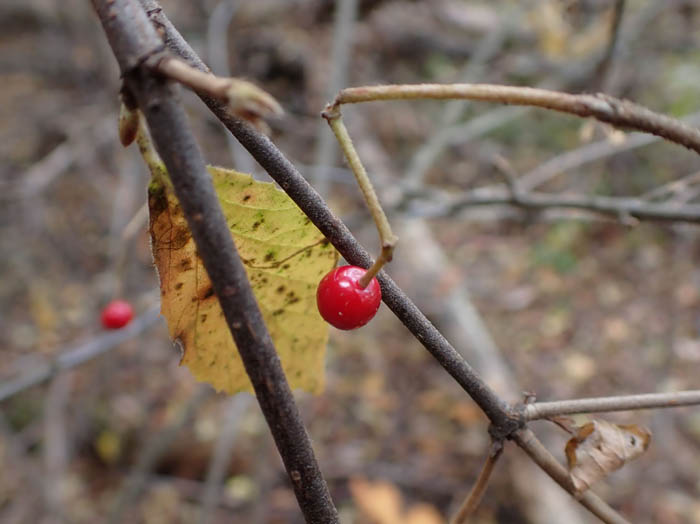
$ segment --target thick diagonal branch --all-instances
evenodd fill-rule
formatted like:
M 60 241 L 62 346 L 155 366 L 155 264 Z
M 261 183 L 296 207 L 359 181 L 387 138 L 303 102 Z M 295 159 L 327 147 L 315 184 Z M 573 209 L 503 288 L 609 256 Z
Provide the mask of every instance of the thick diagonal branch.
M 298 502 L 308 523 L 338 522 L 338 515 L 315 459 L 311 445 L 277 355 L 255 299 L 243 265 L 234 245 L 201 153 L 190 131 L 184 111 L 176 99 L 169 84 L 161 77 L 157 77 L 143 65 L 145 60 L 161 47 L 161 41 L 143 9 L 136 0 L 92 0 L 95 6 L 113 51 L 122 70 L 126 86 L 134 96 L 149 125 L 153 141 L 166 166 L 203 263 L 207 271 L 259 402 L 291 480 Z

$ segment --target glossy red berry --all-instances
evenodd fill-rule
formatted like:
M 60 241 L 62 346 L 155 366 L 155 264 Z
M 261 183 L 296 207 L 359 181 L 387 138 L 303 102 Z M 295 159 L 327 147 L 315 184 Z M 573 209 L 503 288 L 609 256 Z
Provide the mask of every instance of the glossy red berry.
M 133 309 L 129 302 L 122 300 L 113 300 L 104 307 L 101 314 L 101 321 L 104 328 L 111 329 L 118 329 L 127 325 L 133 317 Z
M 323 278 L 319 284 L 317 291 L 317 306 L 322 317 L 329 323 L 338 329 L 349 330 L 363 326 L 373 318 L 379 308 L 381 301 L 381 291 L 377 279 L 373 278 L 365 288 L 360 288 L 359 281 L 366 272 L 365 269 L 355 266 L 342 266 L 334 269 Z

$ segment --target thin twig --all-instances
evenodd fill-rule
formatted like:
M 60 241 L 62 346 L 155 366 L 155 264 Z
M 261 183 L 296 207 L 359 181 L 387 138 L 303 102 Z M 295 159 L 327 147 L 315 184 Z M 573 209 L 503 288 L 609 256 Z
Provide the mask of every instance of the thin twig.
M 583 210 L 616 218 L 659 221 L 700 223 L 700 204 L 679 204 L 675 202 L 650 202 L 635 198 L 599 196 L 587 196 L 563 194 L 552 194 L 537 192 L 524 192 L 519 184 L 517 194 L 510 191 L 477 189 L 454 198 L 447 195 L 432 204 L 418 193 L 414 193 L 409 200 L 420 198 L 422 207 L 425 211 L 413 214 L 434 217 L 445 217 L 458 215 L 462 210 L 478 206 L 508 205 L 528 209 L 541 210 L 555 208 Z
M 468 101 L 462 100 L 450 100 L 443 108 L 439 123 L 440 130 L 428 136 L 425 143 L 420 146 L 410 159 L 402 183 L 410 187 L 417 187 L 422 184 L 425 174 L 430 167 L 450 143 L 452 137 L 460 135 L 464 137 L 460 130 L 466 126 L 457 124 L 463 115 L 468 105 Z M 460 82 L 470 82 L 484 75 L 484 65 L 490 62 L 503 47 L 506 41 L 506 37 L 511 33 L 514 27 L 509 20 L 519 20 L 523 14 L 520 9 L 513 9 L 501 16 L 501 22 L 496 29 L 487 31 L 480 41 L 474 53 L 460 77 Z M 469 131 L 475 127 L 480 128 L 475 120 L 486 119 L 495 120 L 500 117 L 507 122 L 517 115 L 509 110 L 506 115 L 495 117 L 489 114 L 479 116 L 466 123 L 467 128 L 463 130 L 469 135 Z
M 521 192 L 519 187 L 517 174 L 506 158 L 500 155 L 495 155 L 492 159 L 492 163 L 503 177 L 506 185 L 514 202 L 519 202 L 521 196 Z
M 354 87 L 341 90 L 334 101 L 335 107 L 344 104 L 389 100 L 441 99 L 464 99 L 538 107 L 575 115 L 582 117 L 592 117 L 616 127 L 635 129 L 656 135 L 700 153 L 700 130 L 693 128 L 674 118 L 655 112 L 629 101 L 615 98 L 601 93 L 594 95 L 583 94 L 577 95 L 536 88 L 483 84 L 418 84 L 414 85 L 389 85 Z
M 580 503 L 605 523 L 610 524 L 631 524 L 610 507 L 601 499 L 589 490 L 579 496 L 575 495 L 575 489 L 566 468 L 558 462 L 540 442 L 530 429 L 524 428 L 514 433 L 512 437 L 516 444 L 556 482 L 565 490 L 577 498 Z
M 451 524 L 466 524 L 477 508 L 484 494 L 494 468 L 503 450 L 503 442 L 493 442 L 489 453 L 475 484 L 467 497 L 463 502 L 457 513 L 452 519 Z
M 162 51 L 162 42 L 140 4 L 135 0 L 93 0 L 110 45 L 122 71 L 126 87 L 133 95 L 147 121 L 152 139 L 166 167 L 195 243 L 245 367 L 292 484 L 300 508 L 308 523 L 338 523 L 338 515 L 315 458 L 311 444 L 277 354 L 255 298 L 243 264 L 236 249 L 200 150 L 191 132 L 183 109 L 175 97 L 170 84 L 145 63 Z
M 439 129 L 429 137 L 428 141 L 421 147 L 417 151 L 412 157 L 401 185 L 411 188 L 418 188 L 422 186 L 425 174 L 438 157 L 449 145 L 458 143 L 462 144 L 473 140 L 510 123 L 515 119 L 525 114 L 531 108 L 519 107 L 500 107 L 474 117 L 463 123 L 453 124 Z M 455 102 L 464 102 L 462 99 Z
M 546 402 L 539 402 L 527 404 L 523 406 L 525 417 L 529 420 L 541 419 L 561 415 L 600 412 L 633 410 L 657 408 L 669 408 L 696 405 L 700 405 L 700 390 L 692 390 L 669 393 L 657 393 L 604 397 Z
M 220 0 L 208 16 L 207 37 L 207 49 L 206 56 L 209 63 L 214 74 L 227 77 L 231 76 L 229 61 L 229 52 L 228 31 L 234 17 L 240 6 L 240 0 Z
M 333 41 L 330 59 L 330 71 L 328 75 L 327 98 L 331 97 L 347 83 L 349 64 L 352 48 L 352 39 L 357 10 L 357 0 L 336 0 L 335 5 L 335 14 L 333 32 Z M 327 128 L 322 120 L 319 120 L 317 134 L 317 143 L 314 162 L 314 168 L 312 172 L 312 183 L 323 197 L 327 197 L 329 185 L 327 170 L 330 165 L 335 163 L 337 150 L 334 144 L 333 137 L 327 132 Z
M 16 379 L 0 384 L 0 402 L 9 398 L 29 388 L 40 384 L 60 372 L 65 371 L 82 364 L 105 353 L 117 347 L 122 343 L 138 336 L 156 323 L 159 317 L 159 306 L 155 306 L 138 316 L 127 326 L 119 330 L 95 336 L 83 344 L 56 351 L 59 356 L 52 361 L 34 366 L 34 370 Z
M 358 283 L 364 289 L 388 261 L 392 260 L 394 247 L 398 239 L 394 234 L 365 169 L 357 153 L 337 107 L 328 106 L 322 115 L 328 122 L 359 185 L 376 225 L 380 240 L 380 254 L 372 265 L 360 279 Z
M 640 196 L 641 199 L 646 200 L 656 200 L 668 195 L 668 199 L 675 201 L 680 196 L 684 196 L 683 200 L 687 201 L 684 194 L 690 186 L 700 181 L 700 171 L 697 171 L 657 187 Z
M 642 133 L 631 133 L 622 143 L 614 143 L 607 139 L 591 143 L 570 151 L 558 155 L 548 160 L 520 177 L 520 187 L 524 190 L 531 190 L 545 183 L 568 170 L 579 168 L 587 164 L 616 154 L 652 144 L 659 141 L 660 137 Z M 700 121 L 700 111 L 687 115 L 680 120 L 688 125 L 697 125 Z

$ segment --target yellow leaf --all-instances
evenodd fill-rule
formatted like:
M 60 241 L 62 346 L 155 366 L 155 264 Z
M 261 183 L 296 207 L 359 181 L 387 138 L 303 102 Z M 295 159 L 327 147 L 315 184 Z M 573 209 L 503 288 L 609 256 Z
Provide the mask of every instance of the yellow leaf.
M 226 169 L 209 167 L 214 185 L 237 248 L 244 263 L 257 300 L 291 386 L 313 392 L 321 392 L 324 382 L 323 362 L 329 329 L 317 311 L 315 295 L 318 282 L 337 263 L 337 252 L 286 194 L 270 183 L 257 182 L 250 176 Z M 161 284 L 161 312 L 167 320 L 170 336 L 181 343 L 183 351 L 182 361 L 198 379 L 230 394 L 252 389 L 206 272 L 198 255 L 184 216 L 162 165 L 158 166 L 147 158 L 153 177 L 149 190 L 150 228 L 154 258 Z

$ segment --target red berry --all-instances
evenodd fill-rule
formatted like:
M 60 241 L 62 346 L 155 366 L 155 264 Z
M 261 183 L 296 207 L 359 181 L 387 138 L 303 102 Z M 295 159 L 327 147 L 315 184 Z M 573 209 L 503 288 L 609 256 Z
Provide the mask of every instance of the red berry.
M 355 266 L 342 266 L 334 269 L 323 278 L 319 284 L 317 291 L 317 306 L 322 317 L 329 323 L 339 329 L 346 330 L 354 329 L 364 325 L 372 319 L 379 308 L 381 301 L 381 291 L 377 279 L 373 278 L 365 288 L 360 288 L 359 281 L 366 272 L 365 269 Z
M 118 329 L 127 325 L 133 317 L 133 309 L 129 302 L 122 300 L 113 300 L 104 307 L 101 314 L 101 321 L 104 328 L 111 329 Z

